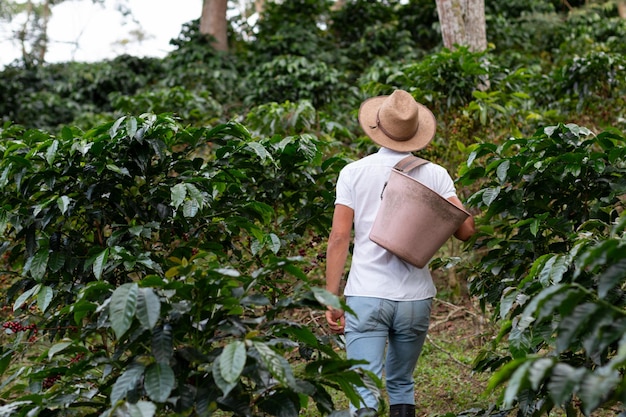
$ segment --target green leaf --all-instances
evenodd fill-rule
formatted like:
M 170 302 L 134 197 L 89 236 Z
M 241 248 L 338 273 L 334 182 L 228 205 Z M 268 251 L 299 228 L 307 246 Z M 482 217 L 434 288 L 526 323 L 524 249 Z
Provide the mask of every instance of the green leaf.
M 272 304 L 268 297 L 263 294 L 251 294 L 241 298 L 240 305 L 251 306 L 268 306 Z
M 68 347 L 74 344 L 72 343 L 74 342 L 60 342 L 62 343 L 57 343 L 50 347 L 48 351 L 48 359 L 51 360 L 54 356 L 56 354 L 63 351 L 64 350 Z
M 626 258 L 623 258 L 612 264 L 598 277 L 598 296 L 603 299 L 607 297 L 612 289 L 621 283 L 623 283 L 626 278 Z
M 128 117 L 126 123 L 126 127 L 127 135 L 131 138 L 133 138 L 137 132 L 137 119 L 134 117 Z
M 107 164 L 106 163 L 106 168 L 111 171 L 118 174 L 131 177 L 130 176 L 130 174 L 127 168 L 123 167 L 120 167 L 115 164 L 111 163 Z
M 0 357 L 0 375 L 3 375 L 4 373 L 11 363 L 13 356 L 14 351 L 12 350 L 6 350 L 5 352 L 4 348 L 0 347 L 1 356 Z
M 144 385 L 147 393 L 151 400 L 162 403 L 166 401 L 175 385 L 175 375 L 173 370 L 168 364 L 160 363 L 154 363 L 148 367 L 145 374 Z
M 264 397 L 258 402 L 258 407 L 263 413 L 263 415 L 274 416 L 293 417 L 300 416 L 299 412 L 301 404 L 297 393 L 290 390 L 277 390 Z
M 513 373 L 509 380 L 507 388 L 505 390 L 503 398 L 503 404 L 504 408 L 511 408 L 514 404 L 517 397 L 520 392 L 527 387 L 528 383 L 528 376 L 527 374 L 528 370 L 532 364 L 532 361 L 524 361 Z
M 225 347 L 220 355 L 220 374 L 225 381 L 230 384 L 238 381 L 244 368 L 246 361 L 246 350 L 244 342 L 240 341 L 234 341 Z
M 575 308 L 570 315 L 564 317 L 559 325 L 556 343 L 556 348 L 558 353 L 561 353 L 567 350 L 573 342 L 574 338 L 583 330 L 591 318 L 598 311 L 599 307 L 597 304 L 590 302 L 579 305 Z
M 611 356 L 612 353 L 610 348 L 623 336 L 626 330 L 626 318 L 622 317 L 616 318 L 613 313 L 609 308 L 604 308 L 594 315 L 591 322 L 587 324 L 585 331 L 581 334 L 582 344 L 586 354 L 597 366 L 602 365 L 605 361 L 607 356 Z
M 265 162 L 267 159 L 271 159 L 271 155 L 266 149 L 264 146 L 257 142 L 250 142 L 246 144 L 246 148 L 247 148 L 253 151 L 261 160 L 261 162 Z
M 567 257 L 560 255 L 551 255 L 546 261 L 539 273 L 538 279 L 543 286 L 546 287 L 553 284 L 557 284 L 561 281 L 563 276 L 567 271 L 569 267 L 567 261 Z
M 53 252 L 49 254 L 48 264 L 47 267 L 49 271 L 53 273 L 58 271 L 62 268 L 66 261 L 66 257 L 65 253 L 61 252 Z
M 119 128 L 126 118 L 126 116 L 122 116 L 115 121 L 109 130 L 109 135 L 113 138 L 115 137 L 117 133 Z
M 142 365 L 137 363 L 133 363 L 125 370 L 123 374 L 118 377 L 112 388 L 110 396 L 111 403 L 114 407 L 118 401 L 126 397 L 127 393 L 135 389 L 144 374 L 145 367 Z
M 259 202 L 253 202 L 255 201 L 247 203 L 245 207 L 251 209 L 255 212 L 259 214 L 261 220 L 265 223 L 270 223 L 275 213 L 273 207 L 267 204 Z
M 195 200 L 186 200 L 183 206 L 183 213 L 184 217 L 188 218 L 192 218 L 196 216 L 198 214 L 200 207 L 197 201 Z
M 563 291 L 564 284 L 554 284 L 556 285 L 549 286 L 545 288 L 538 294 L 531 298 L 530 302 L 525 307 L 521 317 L 518 322 L 517 325 L 520 331 L 526 330 L 531 323 L 539 316 L 538 312 L 546 301 L 551 299 L 554 294 Z
M 510 161 L 508 160 L 504 160 L 503 162 L 499 164 L 496 170 L 496 173 L 497 177 L 500 181 L 502 183 L 506 182 L 507 178 L 507 174 L 510 166 Z
M 153 402 L 145 401 L 139 401 L 135 403 L 126 402 L 120 406 L 116 407 L 115 412 L 115 417 L 154 417 L 156 414 L 157 406 Z M 106 414 L 102 414 L 103 417 Z
M 532 235 L 536 237 L 538 233 L 540 224 L 541 224 L 540 219 L 536 218 L 533 218 L 530 224 L 530 230 Z
M 528 371 L 528 378 L 531 387 L 534 391 L 538 391 L 541 385 L 545 380 L 548 373 L 554 365 L 555 361 L 553 358 L 540 358 L 534 361 Z
M 138 292 L 136 316 L 144 329 L 150 329 L 154 328 L 160 317 L 161 305 L 159 297 L 155 293 L 152 288 L 140 288 Z
M 562 405 L 569 401 L 574 393 L 578 385 L 586 376 L 587 371 L 583 368 L 576 368 L 564 363 L 558 363 L 552 368 L 552 372 L 547 386 L 548 390 L 548 394 L 555 404 Z
M 271 234 L 266 235 L 264 239 L 265 243 L 271 251 L 275 254 L 277 254 L 281 247 L 281 243 L 279 238 L 273 233 L 269 233 Z
M 283 270 L 288 273 L 295 277 L 304 281 L 305 281 L 309 280 L 306 274 L 302 269 L 291 263 L 288 263 L 283 266 Z
M 259 354 L 263 363 L 274 378 L 278 380 L 280 384 L 286 387 L 295 388 L 296 382 L 290 365 L 283 356 L 280 355 L 264 343 L 255 341 L 252 341 L 253 345 Z
M 95 260 L 93 262 L 92 269 L 95 276 L 97 280 L 101 279 L 108 260 L 109 252 L 109 248 L 107 248 L 95 256 Z
M 315 298 L 319 303 L 325 306 L 329 306 L 335 309 L 340 309 L 342 308 L 339 297 L 324 289 L 317 287 L 313 287 L 312 291 Z
M 48 164 L 48 165 L 52 166 L 56 157 L 59 146 L 59 141 L 57 140 L 53 140 L 46 150 L 46 160 Z
M 22 306 L 33 294 L 38 293 L 41 287 L 41 284 L 38 284 L 23 293 L 18 297 L 14 303 L 13 307 L 13 311 L 16 311 L 22 307 Z
M 71 128 L 67 126 L 63 126 L 63 127 L 61 130 L 61 136 L 64 141 L 68 142 L 72 141 L 73 138 L 74 140 L 74 136 Z
M 560 284 L 558 292 L 551 292 L 548 297 L 541 296 L 544 300 L 541 305 L 533 314 L 536 315 L 538 321 L 547 320 L 553 320 L 556 314 L 563 316 L 569 315 L 570 311 L 577 305 L 579 300 L 584 297 L 584 293 L 575 287 Z
M 49 255 L 49 251 L 47 247 L 41 247 L 30 260 L 29 271 L 31 275 L 35 281 L 41 281 L 46 273 L 47 266 Z
M 482 195 L 482 199 L 483 203 L 487 206 L 490 206 L 497 198 L 500 192 L 500 187 L 491 187 L 486 189 L 485 189 L 483 194 Z
M 170 324 L 166 324 L 161 327 L 154 328 L 152 337 L 151 348 L 152 353 L 158 363 L 169 363 L 173 355 L 173 342 L 172 329 Z
M 206 203 L 205 198 L 205 194 L 204 194 L 193 184 L 188 184 L 190 183 L 186 184 L 187 194 L 189 198 L 197 203 L 198 207 L 202 208 L 203 207 L 204 207 Z
M 138 293 L 138 285 L 135 283 L 127 283 L 117 288 L 112 294 L 109 309 L 109 314 L 112 327 L 118 339 L 119 339 L 129 330 L 136 312 Z
M 527 275 L 527 280 L 532 280 L 536 279 L 540 271 L 543 270 L 544 266 L 548 259 L 554 255 L 552 254 L 544 254 L 534 260 L 529 271 Z
M 43 286 L 37 295 L 37 305 L 41 312 L 45 312 L 53 299 L 54 293 L 52 288 L 48 286 Z
M 77 325 L 81 325 L 83 320 L 86 316 L 92 312 L 97 311 L 98 305 L 94 303 L 82 300 L 80 300 L 71 305 L 71 310 L 74 314 L 74 321 Z
M 507 362 L 492 375 L 489 380 L 486 389 L 486 393 L 493 393 L 497 388 L 505 383 L 511 377 L 518 367 L 525 363 L 526 358 L 519 359 L 514 359 Z
M 308 327 L 299 325 L 293 325 L 295 326 L 290 326 L 284 329 L 284 332 L 290 335 L 290 339 L 296 341 L 301 342 L 309 346 L 318 347 L 319 345 L 316 335 L 311 331 Z
M 258 255 L 260 251 L 263 247 L 263 243 L 256 239 L 252 241 L 250 248 L 252 254 L 256 256 L 257 255 Z
M 219 355 L 213 363 L 212 372 L 213 378 L 216 384 L 222 392 L 224 397 L 227 397 L 230 392 L 238 385 L 238 381 L 230 382 L 226 381 L 222 376 L 221 371 L 221 367 L 220 363 L 221 357 Z
M 507 287 L 502 291 L 502 295 L 500 300 L 499 311 L 499 316 L 501 319 L 505 319 L 509 313 L 515 302 L 517 298 L 520 294 L 518 290 L 514 287 Z
M 185 184 L 180 183 L 175 185 L 171 189 L 170 194 L 171 200 L 171 204 L 174 208 L 178 208 L 185 201 L 187 190 L 187 188 Z
M 71 152 L 72 154 L 76 150 L 82 154 L 83 156 L 87 154 L 93 145 L 93 142 L 87 142 L 86 140 L 82 139 L 82 140 L 73 142 L 71 148 Z
M 588 416 L 592 414 L 605 399 L 608 393 L 614 392 L 620 388 L 620 383 L 622 380 L 618 371 L 605 368 L 600 368 L 593 372 L 587 374 L 580 384 L 578 395 L 581 400 L 583 413 Z

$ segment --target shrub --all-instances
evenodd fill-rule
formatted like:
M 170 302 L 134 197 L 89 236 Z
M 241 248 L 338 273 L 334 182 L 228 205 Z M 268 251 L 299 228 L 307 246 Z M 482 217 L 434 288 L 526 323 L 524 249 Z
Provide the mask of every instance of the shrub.
M 499 145 L 485 143 L 474 145 L 467 166 L 462 172 L 461 183 L 468 185 L 478 180 L 483 187 L 469 199 L 468 205 L 484 208 L 474 245 L 481 255 L 474 269 L 469 290 L 502 321 L 500 334 L 475 361 L 478 370 L 496 370 L 491 383 L 492 389 L 508 380 L 502 403 L 504 408 L 517 406 L 523 416 L 542 416 L 556 406 L 571 412 L 579 407 L 585 415 L 624 397 L 621 371 L 626 363 L 623 334 L 626 327 L 625 299 L 623 289 L 626 278 L 625 269 L 624 231 L 626 224 L 622 197 L 626 191 L 624 172 L 626 168 L 626 137 L 609 131 L 594 135 L 588 129 L 573 125 L 559 125 L 538 130 L 531 138 L 512 138 Z M 506 341 L 508 348 L 503 351 L 499 344 Z
M 330 203 L 315 187 L 329 175 L 335 177 L 337 164 L 321 165 L 321 143 L 306 135 L 254 139 L 242 125 L 231 123 L 208 128 L 184 129 L 169 116 L 145 114 L 140 117 L 127 116 L 85 132 L 65 127 L 59 136 L 7 124 L 0 131 L 0 149 L 4 156 L 0 163 L 0 232 L 3 238 L 0 251 L 11 285 L 4 298 L 5 329 L 0 359 L 3 382 L 0 390 L 5 402 L 0 411 L 22 416 L 61 412 L 67 415 L 135 415 L 210 414 L 219 408 L 240 415 L 259 414 L 294 416 L 311 399 L 322 415 L 335 410 L 328 388 L 344 390 L 353 403 L 359 398 L 353 388 L 369 378 L 349 368 L 356 362 L 342 360 L 333 349 L 332 342 L 297 322 L 299 312 L 331 305 L 341 307 L 337 298 L 311 285 L 302 267 L 308 260 L 291 256 L 292 248 L 310 227 L 329 227 L 324 215 Z
M 620 101 L 624 104 L 622 98 L 626 92 L 626 80 L 623 76 L 626 66 L 626 60 L 622 55 L 602 52 L 592 52 L 581 57 L 575 56 L 565 62 L 563 66 L 554 70 L 550 78 L 554 96 L 559 97 L 566 103 L 572 103 L 577 112 L 592 110 L 597 105 L 601 103 L 606 106 L 607 102 Z
M 279 56 L 268 62 L 260 65 L 249 73 L 246 80 L 248 95 L 245 101 L 250 104 L 257 105 L 269 102 L 277 102 L 307 100 L 311 101 L 316 108 L 321 107 L 335 97 L 336 91 L 343 89 L 340 73 L 327 65 L 323 62 L 310 60 L 304 57 L 290 56 Z

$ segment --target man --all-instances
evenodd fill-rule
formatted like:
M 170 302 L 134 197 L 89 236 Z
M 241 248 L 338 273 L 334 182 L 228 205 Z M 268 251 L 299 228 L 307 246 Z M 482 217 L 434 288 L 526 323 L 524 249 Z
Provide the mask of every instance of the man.
M 412 152 L 425 148 L 435 135 L 436 119 L 428 108 L 417 102 L 407 91 L 397 90 L 390 95 L 371 98 L 363 102 L 359 111 L 359 123 L 369 138 L 382 147 L 378 152 L 346 165 L 339 174 L 332 227 L 327 246 L 326 289 L 338 296 L 351 241 L 352 230 L 354 226 L 354 245 L 350 270 L 344 292 L 347 304 L 356 315 L 330 309 L 325 313 L 331 332 L 345 333 L 347 358 L 368 361 L 362 367 L 381 378 L 384 370 L 391 417 L 415 417 L 413 373 L 428 330 L 431 305 L 436 290 L 428 268 L 418 268 L 402 260 L 370 240 L 369 236 L 380 202 L 381 192 L 393 166 Z M 410 173 L 413 177 L 459 207 L 464 208 L 454 189 L 453 180 L 443 167 L 429 162 Z M 376 396 L 366 388 L 357 387 L 364 403 L 358 408 L 351 405 L 351 410 L 355 416 L 376 415 L 378 404 Z M 475 232 L 473 217 L 469 216 L 453 235 L 460 240 L 468 240 Z

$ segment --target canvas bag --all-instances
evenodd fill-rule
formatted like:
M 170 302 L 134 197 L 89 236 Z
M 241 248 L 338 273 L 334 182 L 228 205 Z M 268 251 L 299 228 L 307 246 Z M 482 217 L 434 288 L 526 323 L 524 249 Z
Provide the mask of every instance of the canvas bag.
M 458 207 L 415 179 L 408 175 L 410 171 L 430 161 L 410 155 L 397 163 L 393 168 L 381 194 L 381 203 L 369 236 L 371 240 L 405 261 L 417 267 L 422 268 L 427 264 L 435 253 L 458 228 L 470 214 L 466 211 Z

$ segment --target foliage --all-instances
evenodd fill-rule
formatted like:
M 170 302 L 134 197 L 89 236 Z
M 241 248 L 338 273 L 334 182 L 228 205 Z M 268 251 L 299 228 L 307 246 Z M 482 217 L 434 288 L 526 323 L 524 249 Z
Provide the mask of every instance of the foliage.
M 138 114 L 142 112 L 158 114 L 168 112 L 172 109 L 177 109 L 177 117 L 194 125 L 208 125 L 220 120 L 223 114 L 223 110 L 220 104 L 210 96 L 208 91 L 204 90 L 194 92 L 181 87 L 155 88 L 130 96 L 117 93 L 110 93 L 111 105 L 116 112 L 123 114 Z
M 110 98 L 111 93 L 130 95 L 160 79 L 163 71 L 161 61 L 153 58 L 140 58 L 124 55 L 114 59 L 93 64 L 75 63 L 52 64 L 38 67 L 28 67 L 12 66 L 5 69 L 2 74 L 3 81 L 0 85 L 0 112 L 3 120 L 36 128 L 52 130 L 64 124 L 71 122 L 85 112 L 107 112 L 112 110 Z
M 599 407 L 624 399 L 621 371 L 624 365 L 626 313 L 623 293 L 625 274 L 623 195 L 626 191 L 626 137 L 609 131 L 595 135 L 587 129 L 572 125 L 559 125 L 539 130 L 531 138 L 512 138 L 499 145 L 483 143 L 474 146 L 460 180 L 465 184 L 479 180 L 483 187 L 469 199 L 469 204 L 484 209 L 474 244 L 481 255 L 470 283 L 470 292 L 479 298 L 485 307 L 490 304 L 502 322 L 501 332 L 492 346 L 476 359 L 477 369 L 497 369 L 491 383 L 493 387 L 508 381 L 503 400 L 505 409 L 517 405 L 522 415 L 539 416 L 558 406 L 568 410 L 579 407 L 587 415 Z M 507 354 L 498 353 L 498 343 L 508 341 Z
M 317 59 L 320 55 L 320 51 L 328 50 L 330 46 L 325 41 L 321 27 L 327 23 L 331 0 L 292 0 L 283 2 L 265 2 L 263 13 L 256 28 L 255 41 L 251 46 L 252 50 L 265 62 L 272 60 L 272 58 L 285 55 L 302 57 L 312 60 Z
M 578 53 L 582 50 L 613 50 L 616 52 L 624 52 L 624 46 L 619 40 L 624 36 L 626 29 L 626 21 L 620 17 L 616 9 L 615 2 L 609 2 L 601 5 L 594 4 L 582 11 L 574 11 L 569 15 L 565 25 L 557 33 L 558 38 L 561 39 L 560 49 L 574 54 Z
M 393 22 L 395 15 L 393 8 L 388 6 L 390 2 L 396 8 L 399 2 L 396 0 L 389 2 L 380 2 L 368 0 L 353 0 L 347 2 L 340 8 L 333 11 L 331 30 L 338 40 L 338 44 L 342 47 L 348 46 L 359 42 L 367 31 L 371 28 Z
M 469 103 L 472 99 L 472 94 L 487 78 L 489 63 L 486 57 L 487 52 L 472 53 L 465 47 L 460 47 L 454 50 L 444 49 L 437 53 L 429 55 L 419 62 L 408 64 L 402 67 L 400 72 L 391 76 L 386 82 L 415 92 L 417 99 L 429 105 L 433 111 L 439 114 L 444 114 L 449 110 Z
M 320 165 L 324 144 L 306 133 L 289 137 L 253 138 L 243 126 L 232 122 L 210 128 L 184 129 L 169 116 L 146 114 L 139 117 L 127 116 L 85 132 L 66 127 L 59 137 L 9 124 L 0 131 L 2 138 L 0 225 L 3 260 L 14 272 L 4 300 L 11 310 L 0 362 L 3 381 L 0 391 L 7 402 L 1 411 L 14 410 L 16 415 L 44 415 L 55 410 L 68 415 L 207 415 L 220 408 L 241 415 L 296 415 L 309 398 L 323 415 L 335 409 L 327 389 L 342 389 L 353 402 L 358 397 L 353 388 L 368 378 L 348 368 L 355 363 L 339 358 L 330 341 L 322 339 L 294 319 L 300 309 L 341 307 L 336 297 L 312 286 L 301 268 L 306 260 L 290 256 L 291 247 L 307 229 L 319 223 L 328 203 L 326 194 L 300 194 L 305 184 L 323 183 L 326 176 L 335 176 L 340 165 Z M 291 363 L 306 351 L 308 363 L 297 372 Z
M 161 88 L 185 88 L 196 95 L 205 96 L 209 95 L 223 106 L 232 103 L 236 103 L 242 100 L 240 93 L 241 87 L 242 69 L 237 63 L 236 56 L 219 53 L 210 47 L 212 40 L 199 32 L 199 20 L 195 20 L 184 25 L 178 38 L 170 41 L 177 49 L 170 53 L 163 61 L 165 73 L 159 84 Z
M 261 65 L 249 74 L 247 79 L 250 93 L 246 99 L 248 103 L 259 104 L 270 102 L 309 100 L 318 108 L 331 101 L 336 91 L 342 87 L 340 73 L 322 62 L 310 60 L 304 57 L 292 56 L 280 56 L 267 63 Z
M 551 79 L 554 96 L 561 97 L 567 102 L 573 102 L 572 104 L 578 112 L 592 108 L 601 103 L 611 102 L 616 100 L 623 105 L 623 98 L 626 94 L 626 79 L 622 76 L 626 68 L 626 58 L 621 54 L 611 54 L 603 52 L 592 52 L 584 56 L 576 56 L 565 62 L 563 66 L 555 70 Z
M 429 51 L 442 46 L 442 40 L 438 28 L 439 22 L 436 5 L 437 4 L 427 0 L 412 0 L 401 6 L 398 13 L 399 19 L 398 24 L 399 30 L 406 30 L 410 32 L 415 45 L 422 50 Z
M 503 16 L 508 19 L 513 19 L 518 18 L 524 15 L 540 13 L 550 13 L 555 11 L 554 5 L 549 2 L 541 0 L 512 0 L 505 4 L 497 1 L 488 1 L 485 2 L 485 12 L 487 15 L 498 16 Z
M 420 0 L 408 2 L 388 1 L 355 0 L 346 2 L 341 8 L 332 10 L 329 28 L 334 43 L 340 52 L 334 56 L 333 62 L 345 69 L 350 79 L 355 79 L 375 61 L 381 59 L 407 62 L 418 59 L 428 50 L 441 43 L 440 34 L 433 27 L 437 21 L 434 2 Z
M 618 18 L 614 3 L 573 0 L 486 2 L 489 50 L 477 53 L 442 48 L 434 1 L 350 1 L 337 10 L 326 0 L 267 2 L 261 21 L 247 26 L 231 19 L 230 54 L 216 53 L 193 20 L 172 43 L 177 49 L 162 60 L 124 56 L 105 62 L 44 65 L 30 61 L 10 65 L 0 73 L 0 114 L 3 122 L 0 161 L 2 254 L 5 331 L 0 356 L 3 402 L 0 412 L 95 414 L 188 414 L 191 406 L 202 413 L 248 406 L 249 413 L 292 414 L 300 407 L 331 411 L 326 389 L 341 390 L 362 379 L 333 353 L 328 341 L 298 320 L 298 314 L 335 301 L 311 286 L 321 276 L 319 243 L 328 232 L 336 173 L 347 160 L 375 151 L 355 122 L 359 103 L 367 97 L 405 88 L 435 111 L 438 133 L 423 155 L 460 174 L 459 195 L 472 195 L 481 231 L 474 243 L 470 264 L 454 271 L 461 281 L 471 275 L 470 290 L 502 327 L 501 333 L 476 360 L 477 369 L 495 370 L 492 387 L 505 386 L 501 405 L 461 415 L 504 415 L 512 406 L 527 416 L 558 407 L 587 413 L 623 399 L 623 322 L 623 135 L 615 132 L 625 127 L 623 61 L 626 20 Z

